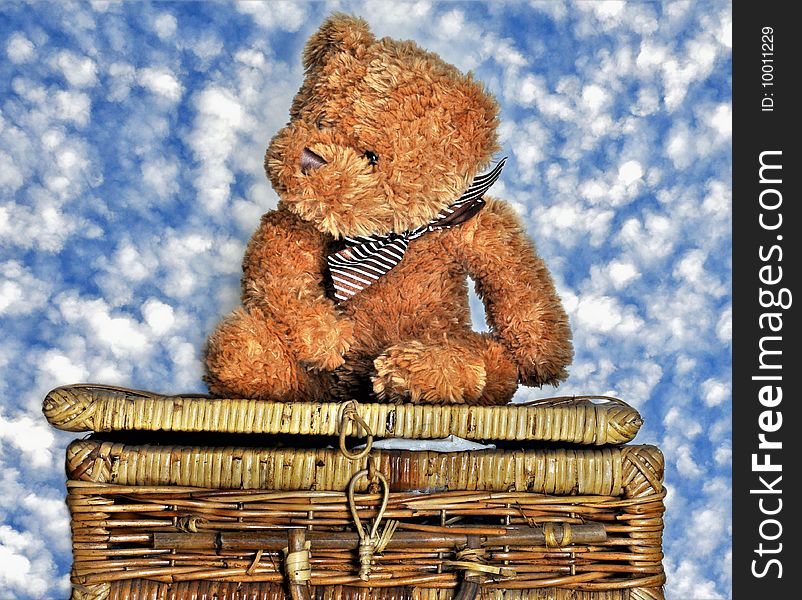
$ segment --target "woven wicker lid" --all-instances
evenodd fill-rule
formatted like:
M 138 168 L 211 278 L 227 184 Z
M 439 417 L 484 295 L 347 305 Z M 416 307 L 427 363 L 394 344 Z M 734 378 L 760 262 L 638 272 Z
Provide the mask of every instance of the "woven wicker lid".
M 422 451 L 374 450 L 371 455 L 351 460 L 334 448 L 210 447 L 206 446 L 134 445 L 90 439 L 73 441 L 67 449 L 66 470 L 72 486 L 81 481 L 126 486 L 169 486 L 223 489 L 288 491 L 292 490 L 343 491 L 357 472 L 368 468 L 370 459 L 386 477 L 392 491 L 454 491 L 521 492 L 560 495 L 595 495 L 634 498 L 663 494 L 664 458 L 661 451 L 654 445 L 627 445 L 598 448 L 543 448 L 524 450 L 492 450 L 443 453 Z M 363 480 L 355 487 L 362 492 L 369 481 Z
M 284 403 L 245 399 L 227 399 L 196 395 L 165 396 L 146 391 L 101 385 L 82 384 L 56 388 L 47 395 L 43 404 L 43 412 L 50 423 L 57 428 L 69 431 L 152 431 L 364 436 L 368 433 L 379 438 L 436 439 L 452 435 L 469 440 L 498 441 L 543 441 L 599 445 L 622 444 L 633 440 L 642 423 L 640 415 L 634 408 L 615 398 L 591 396 L 551 398 L 524 404 L 493 406 L 396 404 L 326 402 L 320 403 Z

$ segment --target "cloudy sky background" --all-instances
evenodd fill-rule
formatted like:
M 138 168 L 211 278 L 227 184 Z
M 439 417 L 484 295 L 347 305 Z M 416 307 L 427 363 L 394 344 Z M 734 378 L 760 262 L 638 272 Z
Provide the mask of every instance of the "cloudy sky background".
M 277 204 L 261 167 L 267 140 L 287 121 L 291 98 L 301 83 L 300 53 L 306 39 L 329 12 L 341 9 L 367 18 L 377 35 L 412 39 L 485 82 L 502 105 L 502 154 L 511 158 L 493 193 L 515 204 L 554 275 L 574 328 L 576 356 L 569 381 L 559 389 L 520 390 L 517 400 L 567 393 L 613 394 L 636 406 L 647 420 L 636 441 L 660 445 L 667 458 L 668 511 L 665 544 L 669 599 L 721 600 L 731 595 L 731 430 L 730 426 L 731 252 L 731 10 L 729 2 L 624 3 L 620 2 L 324 2 L 310 3 L 0 3 L 0 477 L 0 588 L 3 600 L 68 597 L 70 546 L 63 473 L 64 449 L 75 435 L 52 430 L 40 414 L 45 392 L 61 384 L 94 381 L 171 393 L 203 391 L 200 347 L 216 321 L 236 304 L 242 250 L 260 215 Z

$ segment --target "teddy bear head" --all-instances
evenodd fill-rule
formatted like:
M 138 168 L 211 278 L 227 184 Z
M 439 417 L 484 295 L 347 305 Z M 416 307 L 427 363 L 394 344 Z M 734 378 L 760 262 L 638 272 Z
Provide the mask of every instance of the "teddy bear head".
M 306 45 L 303 57 L 305 79 L 292 104 L 289 124 L 272 139 L 265 158 L 265 169 L 275 190 L 292 211 L 334 237 L 397 233 L 422 226 L 459 198 L 496 151 L 497 104 L 480 83 L 411 42 L 375 38 L 364 20 L 336 13 L 326 20 Z

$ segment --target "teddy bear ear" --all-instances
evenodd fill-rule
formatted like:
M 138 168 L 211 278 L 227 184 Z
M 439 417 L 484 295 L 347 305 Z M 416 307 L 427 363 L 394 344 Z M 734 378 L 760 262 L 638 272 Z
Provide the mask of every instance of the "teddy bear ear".
M 375 41 L 375 37 L 370 30 L 367 22 L 360 18 L 341 13 L 335 13 L 327 18 L 316 33 L 311 36 L 305 47 L 303 55 L 303 67 L 308 71 L 323 66 L 331 54 L 337 52 L 349 52 L 356 55 L 359 49 L 367 47 Z

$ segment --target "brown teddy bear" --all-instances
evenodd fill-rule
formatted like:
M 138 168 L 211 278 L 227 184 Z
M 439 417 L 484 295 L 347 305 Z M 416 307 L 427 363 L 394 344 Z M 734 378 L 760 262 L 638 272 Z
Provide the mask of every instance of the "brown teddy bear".
M 496 150 L 497 105 L 481 84 L 411 42 L 375 38 L 364 20 L 339 14 L 329 17 L 307 43 L 304 53 L 305 81 L 293 101 L 289 124 L 272 139 L 265 157 L 265 170 L 280 199 L 277 209 L 266 214 L 249 243 L 243 262 L 242 307 L 221 322 L 206 346 L 207 384 L 214 395 L 282 401 L 311 401 L 376 398 L 396 402 L 500 404 L 510 401 L 519 382 L 528 385 L 555 384 L 564 378 L 572 356 L 569 324 L 550 276 L 509 205 L 482 195 L 498 176 L 502 163 L 482 176 Z M 472 277 L 486 310 L 491 333 L 472 332 L 466 275 Z

